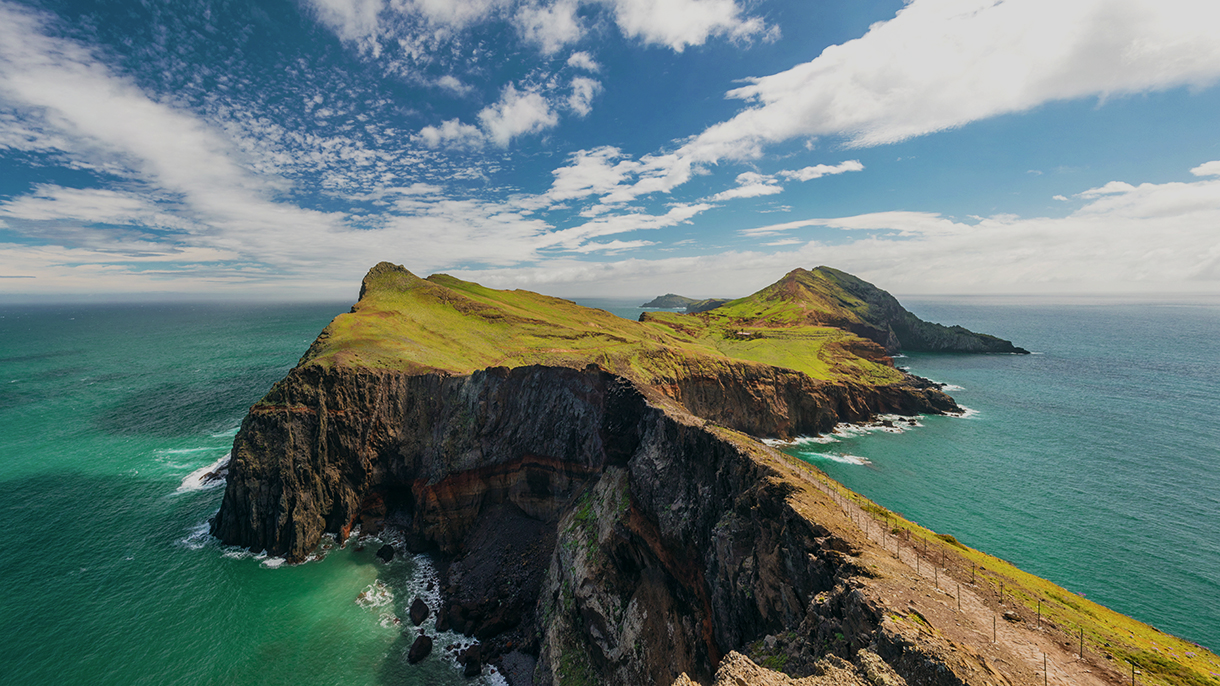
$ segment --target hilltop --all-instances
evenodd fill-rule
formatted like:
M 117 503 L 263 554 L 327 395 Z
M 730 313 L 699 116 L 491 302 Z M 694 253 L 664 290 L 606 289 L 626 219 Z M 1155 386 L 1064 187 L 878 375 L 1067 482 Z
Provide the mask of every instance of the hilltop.
M 729 299 L 706 299 L 700 300 L 670 293 L 656 298 L 651 301 L 640 306 L 642 308 L 673 309 L 683 309 L 685 313 L 692 314 L 706 311 L 723 305 Z
M 781 310 L 804 311 L 804 300 L 784 301 L 784 286 L 796 271 L 770 288 L 777 294 L 769 299 L 769 319 L 733 317 L 748 308 L 751 298 L 737 300 L 696 318 L 669 312 L 649 313 L 636 323 L 602 310 L 583 307 L 566 300 L 521 290 L 496 290 L 442 274 L 419 278 L 401 266 L 382 262 L 371 270 L 363 281 L 359 300 L 348 314 L 340 315 L 325 329 L 301 360 L 301 366 L 354 366 L 409 371 L 466 374 L 485 368 L 542 365 L 582 368 L 591 364 L 647 385 L 665 385 L 693 375 L 720 375 L 733 368 L 760 371 L 759 364 L 793 370 L 818 381 L 858 383 L 870 386 L 904 384 L 912 379 L 895 368 L 883 348 L 835 322 L 815 323 L 815 318 L 776 317 Z
M 890 294 L 872 284 L 840 270 L 822 266 L 812 270 L 794 269 L 777 282 L 749 296 L 724 302 L 711 308 L 690 307 L 694 300 L 683 297 L 688 314 L 701 313 L 705 321 L 761 330 L 813 325 L 840 328 L 881 345 L 891 354 L 903 351 L 990 353 L 1029 353 L 1010 342 L 987 334 L 976 333 L 959 326 L 946 326 L 924 321 L 907 310 Z M 665 321 L 665 313 L 646 313 L 646 317 L 653 321 Z

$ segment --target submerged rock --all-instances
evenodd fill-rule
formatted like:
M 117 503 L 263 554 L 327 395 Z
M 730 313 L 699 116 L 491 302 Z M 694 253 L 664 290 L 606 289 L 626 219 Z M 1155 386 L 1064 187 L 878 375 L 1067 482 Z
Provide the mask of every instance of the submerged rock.
M 387 563 L 391 561 L 395 554 L 395 549 L 390 544 L 385 544 L 376 552 L 376 556 Z

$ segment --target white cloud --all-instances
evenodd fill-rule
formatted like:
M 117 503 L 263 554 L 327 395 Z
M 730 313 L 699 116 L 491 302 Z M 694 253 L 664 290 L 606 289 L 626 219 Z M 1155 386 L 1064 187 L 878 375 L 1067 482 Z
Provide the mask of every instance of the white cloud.
M 744 39 L 767 33 L 768 28 L 760 18 L 744 16 L 734 0 L 601 0 L 612 8 L 618 25 L 623 34 L 650 44 L 666 45 L 678 53 L 687 47 L 701 45 L 710 37 L 724 34 L 735 39 Z
M 1220 160 L 1215 161 L 1211 161 L 1203 164 L 1190 170 L 1191 174 L 1198 176 L 1215 176 L 1220 175 Z
M 1003 114 L 1028 110 L 1047 102 L 1092 96 L 1107 97 L 1187 86 L 1204 87 L 1220 79 L 1220 41 L 1215 41 L 1215 27 L 1220 25 L 1220 3 L 1191 0 L 1030 0 L 999 2 L 995 0 L 913 0 L 890 21 L 875 23 L 862 38 L 826 48 L 818 58 L 777 74 L 751 79 L 749 84 L 727 94 L 751 104 L 734 118 L 710 127 L 680 151 L 698 161 L 754 158 L 766 144 L 799 137 L 845 136 L 852 147 L 891 143 Z
M 746 172 L 738 175 L 736 179 L 737 187 L 715 194 L 711 199 L 716 202 L 739 198 L 748 198 L 776 194 L 782 192 L 783 188 L 779 186 L 774 177 L 751 172 Z
M 482 131 L 477 127 L 463 123 L 456 119 L 444 121 L 440 126 L 427 126 L 421 129 L 413 138 L 419 142 L 429 147 L 433 148 L 445 146 L 459 148 L 477 148 L 482 146 L 486 140 Z
M 500 101 L 480 111 L 478 117 L 487 135 L 493 142 L 502 147 L 507 146 L 512 139 L 525 134 L 536 133 L 555 126 L 558 122 L 558 117 L 544 97 L 536 91 L 528 90 L 520 91 L 510 84 L 502 90 Z
M 433 24 L 456 28 L 462 28 L 488 19 L 507 3 L 502 0 L 391 0 L 391 6 L 397 12 L 404 15 L 422 16 Z
M 570 249 L 577 249 L 589 239 L 604 236 L 643 230 L 653 230 L 670 227 L 687 222 L 696 215 L 714 207 L 706 203 L 674 204 L 664 215 L 654 215 L 643 213 L 626 213 L 594 218 L 578 226 L 548 234 L 544 242 L 549 245 L 560 246 Z
M 634 171 L 635 162 L 623 160 L 624 154 L 617 148 L 606 146 L 591 151 L 581 150 L 571 155 L 569 164 L 552 171 L 555 179 L 546 195 L 548 202 L 558 202 L 595 195 L 603 195 L 615 189 Z
M 771 252 L 734 250 L 712 255 L 590 263 L 556 260 L 543 267 L 464 272 L 463 276 L 497 287 L 526 287 L 567 294 L 598 294 L 612 288 L 616 293 L 645 295 L 678 290 L 696 296 L 741 296 L 763 287 L 796 266 L 834 265 L 898 294 L 991 293 L 1134 295 L 1181 294 L 1216 295 L 1220 284 L 1220 188 L 1220 178 L 1187 183 L 1142 184 L 1129 193 L 1102 196 L 1063 218 L 992 216 L 968 224 L 934 213 L 897 211 L 837 218 L 806 220 L 741 232 L 760 236 L 812 225 L 845 230 L 846 241 L 779 239 L 768 245 L 802 244 L 794 250 Z
M 1062 195 L 1054 195 L 1056 196 L 1052 196 L 1052 199 L 1060 201 L 1066 201 L 1069 199 L 1068 198 Z
M 568 44 L 578 41 L 584 34 L 584 29 L 577 16 L 578 2 L 574 0 L 560 0 L 548 6 L 533 2 L 519 6 L 515 11 L 513 21 L 524 40 L 536 44 L 545 55 L 553 54 Z
M 849 160 L 836 165 L 829 165 L 821 164 L 807 167 L 797 170 L 786 170 L 778 172 L 777 175 L 792 180 L 806 181 L 816 179 L 828 175 L 834 175 L 852 171 L 860 171 L 864 170 L 864 165 L 857 160 Z
M 655 245 L 655 242 L 639 240 L 633 241 L 627 241 L 616 240 L 604 243 L 587 243 L 575 249 L 575 252 L 580 253 L 603 252 L 607 254 L 612 254 L 648 246 Z
M 579 51 L 571 54 L 567 61 L 567 65 L 574 68 L 596 73 L 600 71 L 600 66 L 592 57 L 588 52 Z
M 1101 187 L 1087 190 L 1077 194 L 1078 197 L 1087 198 L 1094 198 L 1105 195 L 1126 193 L 1136 189 L 1135 187 L 1125 182 L 1111 181 Z
M 575 77 L 571 83 L 571 93 L 568 99 L 568 106 L 581 117 L 588 115 L 592 108 L 592 100 L 602 89 L 601 83 L 596 80 L 585 77 Z
M 377 41 L 379 31 L 379 15 L 385 7 L 383 0 L 308 0 L 309 4 L 313 7 L 319 20 L 334 32 L 342 40 L 354 43 L 374 51 L 379 49 Z
M 464 83 L 460 80 L 452 75 L 444 75 L 435 80 L 436 86 L 449 91 L 457 95 L 466 95 L 472 91 L 472 87 Z

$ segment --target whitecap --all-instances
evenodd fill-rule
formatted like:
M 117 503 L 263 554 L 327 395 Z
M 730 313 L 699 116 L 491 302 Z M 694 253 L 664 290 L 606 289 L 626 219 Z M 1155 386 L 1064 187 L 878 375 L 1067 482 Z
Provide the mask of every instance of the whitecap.
M 392 603 L 394 599 L 394 595 L 390 588 L 378 578 L 373 583 L 368 585 L 357 597 L 355 602 L 362 607 L 368 609 L 384 607 Z
M 175 490 L 179 493 L 206 489 L 224 485 L 231 454 L 228 453 L 210 465 L 197 469 L 184 478 L 180 486 Z
M 391 612 L 382 612 L 379 617 L 379 625 L 383 628 L 393 628 L 401 626 L 401 619 Z
M 777 448 L 796 447 L 813 444 L 827 444 L 840 442 L 838 438 L 828 434 L 829 435 L 811 436 L 800 436 L 790 440 L 776 439 L 762 439 L 766 445 Z
M 873 464 L 865 457 L 847 454 L 829 453 L 802 453 L 805 457 L 825 459 L 845 464 L 849 464 L 863 466 Z
M 949 416 L 960 418 L 972 418 L 980 414 L 980 411 L 958 404 L 962 411 L 961 413 L 950 413 Z
M 267 557 L 261 560 L 260 565 L 269 569 L 274 569 L 278 568 L 286 563 L 286 559 L 281 557 Z
M 195 550 L 202 549 L 208 542 L 211 538 L 210 531 L 210 526 L 208 522 L 204 522 L 191 529 L 189 534 L 177 542 L 188 549 Z

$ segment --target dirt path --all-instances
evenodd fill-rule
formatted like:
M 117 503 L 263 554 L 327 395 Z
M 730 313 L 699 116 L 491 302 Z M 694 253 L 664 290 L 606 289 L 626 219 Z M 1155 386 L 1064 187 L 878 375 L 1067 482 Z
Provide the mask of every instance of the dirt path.
M 872 552 L 877 565 L 884 572 L 875 584 L 894 609 L 913 611 L 943 637 L 984 657 L 986 664 L 1015 684 L 1026 686 L 1045 685 L 1074 686 L 1116 686 L 1130 682 L 1097 655 L 1078 656 L 1078 644 L 1063 630 L 1033 619 L 1006 620 L 1003 613 L 1016 611 L 1022 617 L 1028 612 L 1015 606 L 1011 599 L 1002 603 L 996 588 L 980 575 L 973 575 L 962 559 L 950 554 L 943 558 L 953 569 L 946 569 L 940 565 L 942 552 L 936 545 L 924 553 L 919 539 L 893 535 L 884 521 L 878 521 L 858 504 L 843 496 L 808 471 L 789 464 L 787 469 L 829 496 L 853 525 L 877 546 Z

